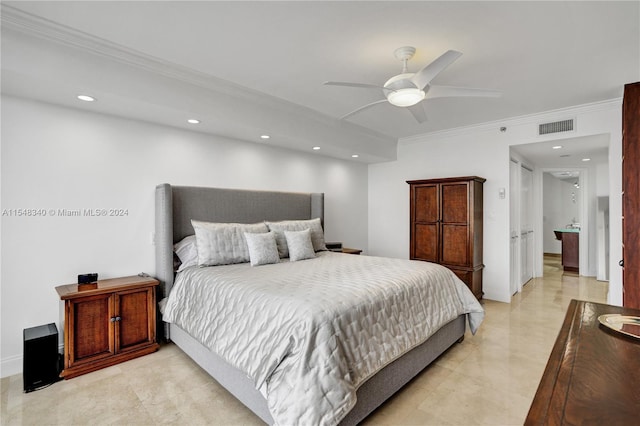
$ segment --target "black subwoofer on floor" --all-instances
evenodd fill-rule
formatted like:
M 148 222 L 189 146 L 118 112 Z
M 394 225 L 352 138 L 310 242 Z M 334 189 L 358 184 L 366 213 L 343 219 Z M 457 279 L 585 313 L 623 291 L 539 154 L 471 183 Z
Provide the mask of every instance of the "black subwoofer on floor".
M 60 366 L 60 358 L 58 350 L 58 331 L 54 322 L 50 324 L 29 328 L 23 330 L 24 341 L 23 352 L 23 376 L 24 392 L 30 392 L 49 385 L 59 380 Z

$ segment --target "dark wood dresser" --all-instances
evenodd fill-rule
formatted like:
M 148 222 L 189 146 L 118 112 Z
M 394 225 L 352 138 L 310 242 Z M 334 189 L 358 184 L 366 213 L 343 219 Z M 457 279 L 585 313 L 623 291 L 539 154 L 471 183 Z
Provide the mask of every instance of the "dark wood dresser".
M 604 314 L 618 314 L 640 316 L 640 310 L 619 307 L 583 301 L 572 300 L 524 425 L 631 425 L 640 423 L 640 339 L 636 339 L 619 334 L 599 324 L 598 317 Z

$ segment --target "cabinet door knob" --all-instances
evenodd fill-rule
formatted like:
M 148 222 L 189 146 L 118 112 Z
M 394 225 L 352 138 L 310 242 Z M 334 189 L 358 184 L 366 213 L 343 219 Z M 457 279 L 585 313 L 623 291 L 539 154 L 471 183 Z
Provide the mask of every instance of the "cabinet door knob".
M 115 321 L 121 321 L 121 317 L 120 316 L 116 316 L 118 317 L 115 317 Z
M 110 322 L 115 322 L 116 320 L 116 318 L 115 317 L 111 317 L 110 320 Z
M 619 266 L 624 267 L 624 260 L 620 260 L 619 262 Z

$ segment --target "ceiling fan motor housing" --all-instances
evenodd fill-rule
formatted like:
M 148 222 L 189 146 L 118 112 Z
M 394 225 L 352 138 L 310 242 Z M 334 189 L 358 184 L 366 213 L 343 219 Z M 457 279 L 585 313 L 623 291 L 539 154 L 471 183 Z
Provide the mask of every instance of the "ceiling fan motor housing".
M 414 55 L 416 51 L 415 47 L 409 46 L 402 46 L 404 47 L 397 48 L 394 52 L 394 56 L 399 60 L 403 61 L 407 61 L 411 59 Z

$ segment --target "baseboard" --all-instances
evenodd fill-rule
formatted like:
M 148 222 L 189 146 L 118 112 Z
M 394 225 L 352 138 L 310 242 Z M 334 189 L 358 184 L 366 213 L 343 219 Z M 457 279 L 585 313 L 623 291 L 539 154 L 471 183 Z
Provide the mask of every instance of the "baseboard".
M 0 377 L 3 378 L 14 375 L 22 373 L 23 365 L 23 355 L 16 355 L 9 357 L 5 358 L 0 361 Z
M 23 369 L 23 356 L 21 353 L 20 355 L 16 355 L 5 358 L 0 361 L 0 378 L 3 378 L 22 373 Z M 60 344 L 58 347 L 58 352 L 63 354 L 64 350 L 64 345 Z
M 562 256 L 561 253 L 543 253 L 544 257 L 555 257 L 560 258 Z

